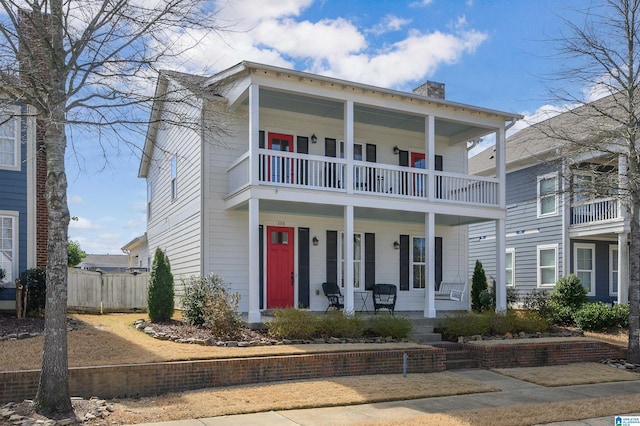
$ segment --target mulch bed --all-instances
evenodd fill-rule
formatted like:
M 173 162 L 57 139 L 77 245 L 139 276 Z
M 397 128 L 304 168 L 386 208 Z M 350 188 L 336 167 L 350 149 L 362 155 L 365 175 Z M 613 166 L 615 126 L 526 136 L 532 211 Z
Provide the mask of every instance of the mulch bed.
M 13 334 L 36 333 L 41 333 L 44 329 L 44 317 L 28 317 L 23 319 L 19 319 L 14 315 L 0 313 L 0 338 L 6 337 Z

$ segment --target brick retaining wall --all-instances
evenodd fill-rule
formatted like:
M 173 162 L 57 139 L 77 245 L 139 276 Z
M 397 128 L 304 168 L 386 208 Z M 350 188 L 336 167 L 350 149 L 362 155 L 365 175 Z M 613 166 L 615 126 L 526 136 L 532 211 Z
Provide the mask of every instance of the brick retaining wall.
M 407 373 L 423 373 L 445 371 L 445 349 L 427 346 L 423 348 L 330 353 L 206 360 L 110 366 L 69 368 L 69 383 L 71 395 L 86 397 L 96 396 L 103 398 L 146 396 L 197 389 L 285 380 L 293 380 L 356 375 L 383 374 L 403 374 L 403 354 L 408 354 Z M 0 372 L 0 403 L 34 398 L 37 390 L 40 370 L 15 372 Z
M 603 342 L 582 340 L 584 341 L 535 342 L 495 344 L 470 343 L 465 345 L 480 367 L 485 369 L 498 368 L 531 367 L 550 365 L 559 365 L 582 362 L 597 362 L 607 358 L 626 358 L 626 348 Z

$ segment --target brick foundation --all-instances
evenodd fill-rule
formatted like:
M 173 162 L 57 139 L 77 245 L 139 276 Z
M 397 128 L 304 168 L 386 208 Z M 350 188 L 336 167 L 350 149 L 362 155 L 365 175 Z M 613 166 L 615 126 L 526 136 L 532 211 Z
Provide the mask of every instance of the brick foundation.
M 403 374 L 403 354 L 408 354 L 407 373 L 423 373 L 445 371 L 445 349 L 426 346 L 422 348 L 399 350 L 383 350 L 243 358 L 173 362 L 132 365 L 71 368 L 69 372 L 70 395 L 86 397 L 96 396 L 103 398 L 146 396 L 206 388 L 286 380 L 292 380 L 359 375 L 382 374 Z M 0 373 L 0 403 L 33 398 L 38 390 L 39 370 L 26 371 Z
M 466 344 L 465 348 L 470 352 L 480 368 L 488 369 L 497 368 L 532 367 L 550 365 L 561 365 L 582 362 L 597 362 L 607 358 L 626 358 L 626 348 L 603 342 L 582 340 L 584 341 L 566 341 L 537 343 L 529 341 L 525 343 L 485 344 L 480 343 L 476 344 L 472 343 Z

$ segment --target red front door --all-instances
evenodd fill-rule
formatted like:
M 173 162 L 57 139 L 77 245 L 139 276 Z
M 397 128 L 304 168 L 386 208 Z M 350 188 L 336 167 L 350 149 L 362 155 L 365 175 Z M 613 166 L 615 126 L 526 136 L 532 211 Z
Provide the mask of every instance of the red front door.
M 294 307 L 294 229 L 286 227 L 276 227 L 268 226 L 267 232 L 267 308 L 273 308 Z

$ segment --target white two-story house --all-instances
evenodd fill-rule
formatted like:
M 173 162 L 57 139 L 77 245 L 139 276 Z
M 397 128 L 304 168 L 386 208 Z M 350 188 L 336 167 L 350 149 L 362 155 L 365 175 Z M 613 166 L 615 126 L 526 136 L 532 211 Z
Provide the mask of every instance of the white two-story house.
M 158 247 L 166 251 L 175 277 L 213 273 L 221 276 L 241 295 L 240 310 L 247 313 L 250 324 L 260 322 L 262 310 L 288 306 L 323 312 L 328 305 L 321 288 L 323 281 L 340 283 L 348 312 L 372 307 L 369 291 L 375 283 L 390 283 L 398 287 L 396 311 L 421 311 L 425 317 L 435 317 L 437 311 L 468 309 L 468 296 L 458 300 L 436 300 L 434 294 L 441 282 L 468 282 L 468 224 L 481 221 L 493 223 L 499 241 L 504 241 L 504 222 L 506 217 L 504 159 L 505 128 L 519 119 L 518 115 L 447 101 L 437 95 L 403 92 L 307 73 L 248 62 L 244 62 L 208 78 L 165 71 L 159 77 L 157 93 L 162 100 L 155 103 L 139 172 L 148 184 L 148 214 L 147 237 L 150 257 Z M 495 135 L 498 147 L 494 165 L 499 172 L 497 177 L 471 176 L 467 169 L 468 142 L 487 135 Z M 504 263 L 504 245 L 497 244 L 497 264 Z M 443 93 L 443 85 L 421 85 L 423 91 L 430 88 Z

